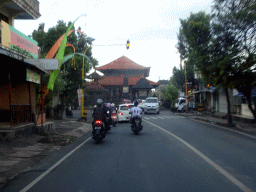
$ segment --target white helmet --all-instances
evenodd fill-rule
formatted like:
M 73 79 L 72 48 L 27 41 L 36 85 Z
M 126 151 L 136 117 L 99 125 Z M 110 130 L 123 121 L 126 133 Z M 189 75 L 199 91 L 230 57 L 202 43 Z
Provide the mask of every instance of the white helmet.
M 104 102 L 100 99 L 97 99 L 97 104 L 102 104 Z
M 103 102 L 101 99 L 97 99 L 97 106 L 100 107 L 101 107 L 101 106 Z
M 115 104 L 113 103 L 112 102 L 111 107 L 115 107 Z

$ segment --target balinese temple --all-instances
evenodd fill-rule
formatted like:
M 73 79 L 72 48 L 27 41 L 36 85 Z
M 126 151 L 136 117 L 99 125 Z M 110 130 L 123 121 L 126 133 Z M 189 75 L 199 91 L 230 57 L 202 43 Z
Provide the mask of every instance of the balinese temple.
M 98 98 L 102 98 L 104 101 L 106 98 L 106 97 L 108 90 L 104 88 L 99 84 L 99 80 L 104 78 L 104 76 L 100 76 L 95 70 L 93 73 L 86 76 L 86 79 L 89 79 L 94 80 L 88 84 L 90 85 L 85 88 L 86 98 L 85 99 L 88 103 L 88 105 L 94 106 Z
M 98 79 L 97 83 L 109 91 L 108 91 L 104 102 L 112 102 L 119 103 L 121 100 L 126 99 L 133 101 L 136 99 L 144 99 L 149 96 L 151 96 L 151 89 L 156 88 L 158 84 L 145 78 L 149 76 L 150 71 L 150 67 L 145 67 L 136 63 L 125 56 L 123 56 L 105 65 L 95 68 L 99 71 L 104 74 L 104 78 Z

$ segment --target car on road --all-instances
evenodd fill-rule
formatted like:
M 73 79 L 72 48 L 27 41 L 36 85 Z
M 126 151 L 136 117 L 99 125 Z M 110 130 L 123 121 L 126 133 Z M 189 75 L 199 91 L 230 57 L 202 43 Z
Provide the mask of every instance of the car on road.
M 122 104 L 126 104 L 131 103 L 131 100 L 125 99 L 123 99 L 121 103 Z
M 146 100 L 139 100 L 138 103 L 139 101 L 138 108 L 139 106 L 142 110 L 143 112 L 144 110 L 144 105 Z
M 151 113 L 155 113 L 159 114 L 160 113 L 160 109 L 159 102 L 157 97 L 150 97 L 146 98 L 146 101 L 144 105 L 144 114 Z
M 129 113 L 130 109 L 135 106 L 134 105 L 133 103 L 128 103 L 126 104 L 120 104 L 117 111 L 117 118 L 118 122 L 125 121 L 129 121 L 131 116 Z

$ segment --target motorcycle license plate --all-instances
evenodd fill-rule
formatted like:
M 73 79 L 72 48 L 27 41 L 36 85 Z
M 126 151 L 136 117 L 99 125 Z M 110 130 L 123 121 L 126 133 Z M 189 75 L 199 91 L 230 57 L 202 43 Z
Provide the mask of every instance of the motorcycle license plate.
M 140 120 L 138 119 L 136 119 L 135 122 L 140 122 Z
M 101 129 L 101 127 L 95 127 L 95 129 Z

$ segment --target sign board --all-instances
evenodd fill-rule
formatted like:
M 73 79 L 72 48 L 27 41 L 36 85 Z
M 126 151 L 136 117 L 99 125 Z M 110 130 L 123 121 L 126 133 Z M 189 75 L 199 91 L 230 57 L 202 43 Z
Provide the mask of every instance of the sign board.
M 2 45 L 6 47 L 11 48 L 14 46 L 16 46 L 30 53 L 33 58 L 38 58 L 38 45 L 37 41 L 36 41 L 22 33 L 7 23 L 2 20 L 1 23 L 1 39 Z
M 129 87 L 123 87 L 123 93 L 128 93 L 129 91 Z
M 194 71 L 194 77 L 195 79 L 199 79 L 202 78 L 201 73 L 198 71 Z
M 83 97 L 82 93 L 82 89 L 77 89 L 78 97 L 79 106 L 81 106 L 82 100 L 82 95 Z
M 24 61 L 28 63 L 36 66 L 42 69 L 49 71 L 55 70 L 59 70 L 59 59 L 55 59 L 57 58 L 53 59 L 24 59 Z
M 185 96 L 185 92 L 180 92 L 180 97 L 181 97 Z
M 41 75 L 27 68 L 26 71 L 26 80 L 32 82 L 39 84 L 40 84 L 41 80 Z

